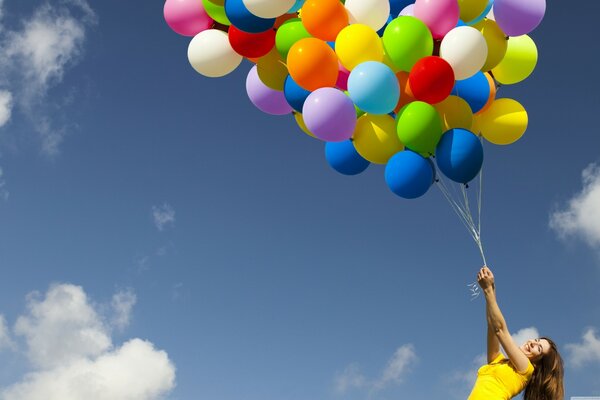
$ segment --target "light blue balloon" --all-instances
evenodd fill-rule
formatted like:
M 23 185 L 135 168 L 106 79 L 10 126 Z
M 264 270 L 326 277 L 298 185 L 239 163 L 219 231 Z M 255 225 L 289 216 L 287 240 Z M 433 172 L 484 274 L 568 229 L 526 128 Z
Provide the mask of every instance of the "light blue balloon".
M 434 181 L 435 174 L 430 161 L 415 152 L 409 150 L 405 150 L 396 154 L 388 161 L 385 171 L 385 179 L 388 186 L 392 192 L 401 197 L 408 199 L 413 199 L 423 196 L 429 189 Z
M 296 0 L 296 2 L 294 5 L 287 13 L 292 13 L 296 12 L 301 9 L 305 1 L 306 0 Z
M 456 182 L 465 184 L 475 178 L 480 171 L 482 166 L 484 157 L 482 144 L 479 138 L 471 132 L 463 129 L 453 129 L 445 132 L 437 146 L 435 160 L 441 172 L 450 179 Z
M 325 145 L 325 153 L 326 159 L 330 166 L 338 172 L 345 175 L 356 175 L 364 171 L 370 164 L 370 162 L 364 159 L 356 150 L 351 140 L 347 140 L 340 142 L 327 142 Z
M 348 79 L 348 92 L 350 97 L 359 109 L 371 114 L 387 114 L 393 111 L 398 103 L 400 96 L 400 88 L 397 77 L 391 69 L 386 65 L 380 62 L 368 61 L 358 65 L 352 70 Z

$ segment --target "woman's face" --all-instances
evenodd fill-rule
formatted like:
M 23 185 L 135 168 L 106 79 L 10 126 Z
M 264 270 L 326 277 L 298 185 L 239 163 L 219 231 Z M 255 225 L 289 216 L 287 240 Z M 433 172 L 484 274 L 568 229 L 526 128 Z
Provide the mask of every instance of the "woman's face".
M 544 355 L 548 353 L 550 349 L 550 343 L 545 339 L 530 339 L 521 346 L 521 349 L 525 354 L 531 361 L 536 361 L 540 359 Z

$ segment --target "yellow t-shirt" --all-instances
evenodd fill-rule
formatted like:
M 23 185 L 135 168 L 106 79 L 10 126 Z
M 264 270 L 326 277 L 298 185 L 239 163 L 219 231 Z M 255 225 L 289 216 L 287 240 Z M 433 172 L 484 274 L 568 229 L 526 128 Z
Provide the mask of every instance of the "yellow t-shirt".
M 529 361 L 526 371 L 522 373 L 517 372 L 509 361 L 503 354 L 499 354 L 492 362 L 483 366 L 478 370 L 478 374 L 476 382 L 468 400 L 508 400 L 518 395 L 525 387 L 534 372 L 534 366 Z

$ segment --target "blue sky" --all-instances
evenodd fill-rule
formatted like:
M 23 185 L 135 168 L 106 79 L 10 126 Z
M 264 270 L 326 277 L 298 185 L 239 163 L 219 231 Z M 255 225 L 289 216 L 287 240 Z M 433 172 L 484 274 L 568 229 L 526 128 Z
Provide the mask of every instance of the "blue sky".
M 416 201 L 401 200 L 386 188 L 381 167 L 373 166 L 357 177 L 345 177 L 331 170 L 323 158 L 323 144 L 300 132 L 291 116 L 273 117 L 256 110 L 244 92 L 248 63 L 220 80 L 201 77 L 189 66 L 186 56 L 188 40 L 172 32 L 163 21 L 161 1 L 89 2 L 82 0 L 0 0 L 0 272 L 0 393 L 7 399 L 32 399 L 63 383 L 73 384 L 78 370 L 106 380 L 108 389 L 85 387 L 87 398 L 182 399 L 252 400 L 465 398 L 485 348 L 484 300 L 470 301 L 466 284 L 472 282 L 481 263 L 477 249 L 436 187 Z M 511 330 L 521 337 L 540 334 L 556 339 L 566 362 L 566 396 L 600 396 L 600 348 L 600 139 L 597 133 L 598 85 L 593 71 L 597 60 L 594 26 L 600 5 L 588 1 L 576 11 L 565 2 L 550 2 L 543 24 L 533 33 L 541 56 L 536 72 L 522 84 L 501 88 L 500 96 L 518 99 L 529 111 L 530 127 L 521 141 L 504 148 L 485 143 L 483 237 L 488 262 L 496 274 L 499 301 Z

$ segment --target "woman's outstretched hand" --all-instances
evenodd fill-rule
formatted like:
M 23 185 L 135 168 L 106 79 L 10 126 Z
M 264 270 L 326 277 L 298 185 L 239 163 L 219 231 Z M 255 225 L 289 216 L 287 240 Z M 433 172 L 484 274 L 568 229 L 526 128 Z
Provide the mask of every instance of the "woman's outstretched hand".
M 495 286 L 494 277 L 492 272 L 487 266 L 483 266 L 480 270 L 477 275 L 477 281 L 479 285 L 483 291 L 491 290 L 495 290 Z

